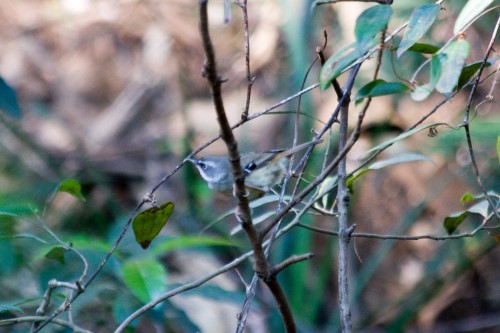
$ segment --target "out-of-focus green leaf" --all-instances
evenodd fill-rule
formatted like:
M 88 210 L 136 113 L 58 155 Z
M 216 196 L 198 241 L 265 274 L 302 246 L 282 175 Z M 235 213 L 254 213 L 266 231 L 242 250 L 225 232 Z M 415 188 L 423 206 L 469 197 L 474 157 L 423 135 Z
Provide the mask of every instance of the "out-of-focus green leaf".
M 58 192 L 64 192 L 68 193 L 83 202 L 85 202 L 85 199 L 82 194 L 81 189 L 81 185 L 78 180 L 74 179 L 66 179 L 59 184 L 56 190 Z
M 123 265 L 120 273 L 124 282 L 131 292 L 143 303 L 147 303 L 159 296 L 166 290 L 167 274 L 162 264 L 151 258 L 143 258 L 126 261 Z
M 483 61 L 478 61 L 465 66 L 463 68 L 460 75 L 457 86 L 457 89 L 460 89 L 468 83 L 470 82 L 470 81 L 475 75 L 478 71 L 482 65 Z M 499 57 L 497 56 L 487 60 L 486 64 L 485 62 L 485 67 L 489 67 L 494 64 Z
M 46 258 L 60 262 L 61 264 L 65 264 L 65 255 L 68 250 L 63 247 L 59 246 L 55 247 L 54 247 L 48 251 L 45 255 Z
M 75 248 L 77 248 L 80 250 L 86 250 L 102 252 L 107 252 L 112 245 L 112 243 L 106 241 L 90 235 L 84 234 L 77 235 L 72 235 L 71 242 Z
M 208 236 L 177 236 L 170 238 L 159 238 L 155 245 L 151 249 L 151 254 L 162 254 L 167 253 L 174 250 L 179 250 L 196 247 L 219 246 L 239 246 L 235 241 L 220 237 Z
M 426 54 L 434 54 L 439 51 L 440 48 L 436 46 L 428 44 L 422 43 L 415 43 L 407 50 L 411 51 Z
M 133 231 L 137 242 L 143 249 L 147 249 L 153 240 L 159 233 L 170 217 L 174 208 L 174 204 L 171 202 L 167 202 L 158 207 L 152 207 L 138 214 L 134 219 L 132 223 Z
M 2 110 L 8 115 L 15 118 L 21 118 L 21 110 L 18 103 L 16 94 L 15 90 L 8 85 L 3 78 L 0 77 L 0 110 Z
M 465 5 L 461 11 L 455 23 L 454 28 L 454 33 L 456 34 L 460 33 L 463 29 L 491 4 L 495 0 L 469 0 Z
M 460 213 L 453 214 L 446 217 L 444 221 L 444 227 L 448 234 L 451 235 L 465 219 L 469 214 L 470 213 L 468 211 L 460 212 Z
M 411 93 L 411 98 L 416 101 L 421 101 L 427 98 L 431 94 L 441 75 L 442 70 L 441 63 L 441 59 L 446 58 L 446 56 L 442 54 L 436 54 L 431 58 L 430 69 L 430 79 L 429 83 L 418 87 Z
M 196 295 L 207 299 L 214 300 L 218 302 L 224 302 L 237 305 L 244 301 L 245 297 L 244 292 L 239 291 L 227 290 L 215 285 L 203 285 L 193 289 L 186 292 L 186 295 Z M 180 284 L 170 285 L 169 288 L 175 288 L 181 286 Z
M 448 97 L 450 96 L 457 86 L 459 78 L 463 68 L 470 49 L 469 43 L 464 38 L 451 43 L 445 48 L 443 52 L 447 57 L 441 61 L 442 67 L 442 73 L 436 85 L 436 90 Z
M 355 30 L 355 34 L 357 41 L 356 49 L 358 50 L 358 56 L 362 56 L 366 51 L 366 47 L 371 43 L 375 36 L 385 28 L 392 14 L 392 10 L 391 6 L 385 5 L 377 5 L 369 8 L 359 15 L 356 22 Z
M 356 50 L 351 49 L 356 45 L 352 44 L 345 47 L 338 51 L 328 58 L 324 65 L 321 68 L 319 80 L 320 84 L 320 88 L 323 90 L 327 89 L 332 81 L 338 77 L 343 71 L 346 68 L 359 58 Z M 346 51 L 350 49 L 349 53 Z
M 407 50 L 419 40 L 429 29 L 437 17 L 439 13 L 441 6 L 438 4 L 429 4 L 418 7 L 413 11 L 409 22 L 408 27 L 404 34 L 401 42 L 397 51 L 397 56 L 398 58 Z
M 499 159 L 499 164 L 500 162 L 500 136 L 498 136 L 497 141 L 496 150 L 497 148 L 497 155 Z
M 365 98 L 369 97 L 373 97 L 386 95 L 402 93 L 411 90 L 407 85 L 397 82 L 387 82 L 381 79 L 376 80 L 372 81 L 367 84 L 360 89 L 357 94 L 355 99 L 355 103 L 358 104 Z
M 43 244 L 49 244 L 49 243 L 42 239 L 34 235 L 25 233 L 19 233 L 21 234 L 16 234 L 8 236 L 0 236 L 0 240 L 3 239 L 18 239 L 16 238 L 23 239 L 28 239 L 35 240 Z
M 14 313 L 23 314 L 24 312 L 21 308 L 15 305 L 9 304 L 0 304 L 0 313 L 4 313 L 9 312 Z
M 463 203 L 464 203 L 475 200 L 476 198 L 477 200 L 477 197 L 468 192 L 466 193 L 460 198 L 460 202 Z
M 143 304 L 135 298 L 132 294 L 126 293 L 121 293 L 112 300 L 113 304 L 112 306 L 113 316 L 116 323 L 121 323 L 132 313 Z M 127 329 L 132 328 L 134 332 L 135 330 L 141 319 L 141 318 L 137 318 L 131 322 L 127 327 Z
M 347 178 L 347 185 L 348 189 L 352 192 L 352 187 L 355 181 L 368 172 L 372 170 L 377 170 L 397 164 L 410 162 L 421 161 L 432 161 L 428 158 L 420 154 L 412 153 L 407 153 L 384 160 L 376 162 L 360 170 L 354 174 Z

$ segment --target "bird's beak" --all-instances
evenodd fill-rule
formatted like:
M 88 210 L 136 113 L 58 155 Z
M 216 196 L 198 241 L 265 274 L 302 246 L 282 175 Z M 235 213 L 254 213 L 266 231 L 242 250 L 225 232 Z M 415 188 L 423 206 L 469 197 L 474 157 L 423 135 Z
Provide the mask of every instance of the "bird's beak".
M 192 163 L 192 164 L 197 165 L 198 163 L 198 161 L 196 159 L 192 158 L 187 158 L 185 161 Z

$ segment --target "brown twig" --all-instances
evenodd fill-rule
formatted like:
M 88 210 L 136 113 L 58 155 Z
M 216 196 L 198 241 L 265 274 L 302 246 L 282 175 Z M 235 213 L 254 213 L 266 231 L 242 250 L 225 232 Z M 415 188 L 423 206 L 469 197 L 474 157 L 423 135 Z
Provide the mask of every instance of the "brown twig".
M 221 85 L 223 81 L 218 74 L 214 50 L 209 33 L 208 23 L 207 6 L 208 0 L 200 0 L 200 23 L 199 25 L 206 58 L 202 74 L 208 79 L 211 90 L 212 98 L 217 116 L 221 136 L 226 145 L 234 179 L 234 194 L 237 200 L 236 216 L 247 236 L 252 247 L 255 260 L 254 266 L 254 270 L 266 284 L 275 298 L 287 332 L 294 333 L 296 329 L 292 313 L 286 297 L 278 283 L 275 279 L 270 279 L 271 268 L 265 254 L 259 234 L 252 222 L 251 212 L 247 195 L 247 191 L 244 184 L 244 174 L 240 162 L 240 158 L 237 144 L 227 118 L 222 98 Z
M 256 77 L 252 77 L 251 73 L 250 64 L 250 53 L 249 30 L 248 16 L 247 5 L 247 0 L 235 1 L 235 3 L 242 9 L 244 25 L 245 43 L 245 58 L 247 81 L 247 87 L 245 107 L 242 113 L 241 117 L 241 121 L 246 121 L 248 118 L 250 104 L 252 87 Z
M 270 222 L 267 226 L 260 231 L 261 238 L 264 238 L 266 235 L 274 226 L 282 218 L 296 205 L 299 203 L 325 179 L 337 166 L 340 161 L 352 147 L 359 137 L 360 129 L 353 132 L 349 141 L 343 150 L 339 152 L 337 156 L 329 164 L 322 173 L 318 175 L 315 179 L 291 200 Z M 324 128 L 324 130 L 315 136 L 314 140 L 318 140 L 328 130 L 326 127 L 331 127 L 343 101 L 351 90 L 355 79 L 361 65 L 362 64 L 357 64 L 351 71 L 344 89 L 345 92 L 341 99 L 337 108 L 331 116 Z
M 273 275 L 276 275 L 283 270 L 289 266 L 302 261 L 311 259 L 314 255 L 313 253 L 305 253 L 307 254 L 299 255 L 294 255 L 290 257 L 278 264 L 273 267 L 272 272 Z
M 470 123 L 470 109 L 472 104 L 472 100 L 475 94 L 483 71 L 486 66 L 489 56 L 493 48 L 494 43 L 500 24 L 500 15 L 499 15 L 486 52 L 482 62 L 475 81 L 470 92 L 464 116 L 463 126 L 465 131 L 469 153 L 471 161 L 476 178 L 476 180 L 479 186 L 490 206 L 495 215 L 497 222 L 500 221 L 500 213 L 498 212 L 496 207 L 489 195 L 482 181 L 473 148 L 469 123 Z

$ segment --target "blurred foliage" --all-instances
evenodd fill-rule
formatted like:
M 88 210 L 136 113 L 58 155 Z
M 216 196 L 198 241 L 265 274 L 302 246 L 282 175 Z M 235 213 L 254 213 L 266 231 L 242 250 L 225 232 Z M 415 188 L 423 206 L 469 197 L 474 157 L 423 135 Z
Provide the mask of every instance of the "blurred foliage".
M 203 61 L 194 5 L 188 0 L 123 2 L 103 1 L 82 2 L 82 8 L 64 1 L 42 2 L 21 1 L 0 3 L 0 41 L 5 48 L 0 61 L 0 319 L 36 314 L 50 279 L 73 282 L 82 277 L 85 258 L 89 268 L 84 280 L 97 268 L 122 231 L 136 205 L 164 175 L 174 169 L 188 153 L 218 133 L 205 81 L 199 74 Z M 482 223 L 474 206 L 482 195 L 470 165 L 463 128 L 458 129 L 470 89 L 469 85 L 421 127 L 404 135 L 400 133 L 429 112 L 443 97 L 434 92 L 441 59 L 434 56 L 451 36 L 456 19 L 467 1 L 445 1 L 435 21 L 409 39 L 420 44 L 398 52 L 400 37 L 385 47 L 380 77 L 384 84 L 399 83 L 397 90 L 372 80 L 372 62 L 364 65 L 354 90 L 363 98 L 374 97 L 355 157 L 391 145 L 376 161 L 360 169 L 356 157 L 350 158 L 352 199 L 351 212 L 358 231 L 382 234 L 445 234 L 444 220 L 456 214 L 466 219 L 451 219 L 450 233 L 467 232 Z M 499 318 L 500 306 L 497 241 L 486 232 L 480 232 L 474 237 L 443 242 L 355 239 L 351 291 L 355 330 L 397 332 L 424 329 L 447 332 L 468 320 L 473 325 L 485 318 Z M 249 250 L 243 233 L 230 234 L 237 225 L 231 217 L 234 201 L 211 192 L 189 164 L 155 193 L 159 202 L 173 202 L 176 208 L 146 252 L 138 246 L 130 229 L 100 275 L 71 307 L 75 323 L 93 331 L 112 331 L 119 323 L 153 297 L 210 273 Z M 316 65 L 305 82 L 305 74 L 326 29 L 328 37 L 326 55 L 333 55 L 347 45 L 362 53 L 377 44 L 370 26 L 354 30 L 356 20 L 370 4 L 349 3 L 309 8 L 314 1 L 250 1 L 252 73 L 256 78 L 252 93 L 251 112 L 258 112 L 297 91 L 306 82 L 315 82 L 321 69 Z M 336 238 L 296 227 L 274 244 L 271 261 L 276 264 L 291 255 L 314 251 L 316 258 L 291 266 L 279 275 L 302 332 L 338 332 Z M 250 261 L 216 279 L 162 303 L 131 325 L 140 333 L 157 329 L 169 332 L 231 332 L 245 295 L 245 284 L 253 274 Z M 246 90 L 242 22 L 236 5 L 230 25 L 222 25 L 220 3 L 213 2 L 214 42 L 223 76 L 231 79 L 225 87 L 229 117 L 238 121 Z M 498 102 L 492 101 L 473 110 L 471 129 L 474 151 L 486 189 L 500 193 Z M 297 102 L 290 102 L 275 114 L 237 130 L 242 148 L 263 150 L 290 145 Z M 329 90 L 303 95 L 299 111 L 307 115 L 299 124 L 300 139 L 305 141 L 320 122 L 325 122 L 337 99 Z M 499 9 L 481 17 L 466 31 L 471 54 L 457 53 L 469 65 L 481 60 Z M 266 290 L 259 290 L 249 322 L 252 332 L 282 331 L 281 320 Z M 408 19 L 417 5 L 410 2 L 394 1 L 388 32 Z M 301 217 L 301 224 L 336 230 L 335 219 L 313 210 Z M 418 103 L 403 93 L 422 62 L 433 59 L 417 76 L 420 87 L 430 84 Z M 335 178 L 331 176 L 318 191 L 330 192 L 317 208 L 334 210 Z M 252 208 L 255 217 L 273 216 L 277 201 L 268 196 Z M 493 58 L 477 94 L 481 102 L 490 88 L 497 58 Z M 322 167 L 323 151 L 314 154 L 304 179 L 312 179 Z M 48 313 L 54 311 L 70 292 L 60 287 L 53 295 Z M 0 332 L 26 332 L 30 324 L 0 327 Z M 341 73 L 345 66 L 325 80 L 324 88 Z M 480 332 L 496 331 L 500 324 L 495 322 Z M 51 326 L 45 331 L 66 332 L 63 327 Z M 418 4 L 436 10 L 433 0 Z M 479 70 L 476 64 L 467 74 L 469 79 Z M 459 201 L 464 193 L 470 193 L 471 200 Z M 210 153 L 225 153 L 216 146 Z M 387 21 L 380 20 L 377 34 Z M 442 91 L 450 94 L 451 83 Z M 337 144 L 334 130 L 331 145 Z M 334 56 L 331 65 L 340 66 Z M 433 123 L 448 123 L 438 128 Z

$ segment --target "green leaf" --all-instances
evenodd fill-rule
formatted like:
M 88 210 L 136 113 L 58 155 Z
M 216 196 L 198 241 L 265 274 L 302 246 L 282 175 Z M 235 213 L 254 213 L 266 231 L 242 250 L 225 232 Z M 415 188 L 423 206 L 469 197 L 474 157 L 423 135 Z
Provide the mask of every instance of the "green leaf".
M 394 94 L 402 93 L 411 90 L 407 85 L 397 82 L 387 82 L 381 79 L 376 80 L 372 81 L 367 84 L 359 90 L 357 94 L 355 99 L 355 103 L 358 104 L 365 98 L 370 97 L 380 96 Z
M 377 5 L 369 8 L 359 15 L 356 22 L 355 30 L 355 34 L 357 41 L 356 49 L 358 50 L 358 56 L 361 56 L 365 53 L 367 45 L 371 44 L 376 35 L 385 28 L 392 14 L 392 8 L 387 5 Z
M 347 185 L 348 189 L 352 192 L 352 187 L 355 181 L 368 172 L 374 170 L 379 170 L 396 164 L 412 162 L 419 161 L 432 161 L 428 158 L 420 154 L 412 153 L 407 153 L 387 159 L 386 160 L 378 161 L 366 167 L 361 169 L 357 172 L 349 177 L 348 177 L 347 181 Z
M 461 197 L 460 202 L 462 203 L 466 203 L 470 201 L 472 201 L 476 199 L 477 199 L 477 197 L 468 192 L 467 192 Z
M 420 101 L 424 100 L 431 94 L 435 87 L 441 75 L 442 71 L 442 64 L 441 66 L 442 59 L 446 57 L 442 54 L 436 54 L 431 58 L 430 71 L 430 81 L 428 84 L 420 86 L 414 89 L 414 90 L 411 94 L 411 98 L 416 101 Z
M 171 202 L 167 202 L 158 207 L 152 207 L 142 212 L 135 217 L 132 223 L 133 230 L 137 243 L 139 243 L 143 249 L 148 248 L 152 241 L 159 233 L 170 217 L 174 208 L 174 204 Z
M 2 110 L 8 115 L 15 118 L 21 118 L 21 110 L 18 103 L 16 94 L 15 90 L 8 85 L 3 78 L 0 77 L 0 110 Z
M 460 212 L 460 213 L 453 214 L 446 217 L 444 221 L 444 227 L 448 234 L 451 235 L 465 219 L 469 214 L 470 213 L 468 211 Z
M 447 56 L 442 63 L 442 73 L 440 78 L 436 85 L 436 90 L 447 97 L 454 91 L 457 86 L 459 78 L 463 68 L 470 49 L 469 43 L 465 40 L 461 39 L 451 43 L 444 49 L 443 54 Z
M 74 179 L 66 179 L 60 183 L 56 190 L 56 192 L 64 192 L 68 193 L 83 202 L 85 202 L 85 199 L 82 194 L 81 189 L 81 185 L 78 180 Z
M 0 304 L 0 314 L 2 313 L 6 313 L 8 312 L 22 314 L 24 313 L 22 309 L 19 307 L 15 305 L 9 304 Z
M 125 262 L 121 268 L 120 274 L 125 284 L 135 297 L 136 296 L 142 303 L 147 303 L 156 298 L 166 291 L 167 274 L 164 266 L 152 258 L 142 258 L 140 259 L 136 259 Z
M 397 51 L 397 56 L 398 58 L 407 50 L 419 40 L 429 29 L 437 17 L 441 8 L 440 4 L 430 4 L 418 7 L 413 11 L 409 22 L 408 27 L 404 34 L 401 42 Z
M 171 237 L 159 238 L 155 245 L 151 249 L 151 253 L 155 255 L 160 254 L 164 254 L 174 250 L 178 250 L 192 248 L 196 247 L 219 246 L 230 246 L 234 247 L 239 245 L 235 241 L 229 240 L 225 238 L 212 236 L 178 236 L 170 238 Z
M 436 46 L 428 44 L 422 43 L 415 43 L 407 50 L 411 51 L 426 54 L 434 54 L 440 50 L 440 48 Z
M 346 68 L 356 61 L 358 58 L 358 54 L 353 48 L 356 44 L 351 44 L 338 51 L 328 58 L 324 65 L 321 68 L 319 80 L 320 84 L 320 88 L 323 90 L 327 89 L 332 81 L 338 77 L 343 71 Z
M 454 28 L 454 34 L 458 34 L 472 21 L 491 4 L 495 0 L 469 0 L 465 5 L 461 11 L 455 23 Z
M 45 258 L 57 261 L 61 263 L 61 264 L 65 264 L 65 253 L 69 251 L 63 247 L 59 246 L 56 247 L 54 247 L 45 254 Z
M 386 25 L 392 13 L 391 7 L 386 5 L 379 5 L 367 9 L 359 16 L 356 23 L 355 32 L 357 42 L 344 47 L 329 58 L 322 67 L 319 80 L 321 90 L 327 89 L 331 82 L 341 74 L 358 59 L 366 54 L 366 52 L 379 42 L 375 37 Z
M 483 61 L 479 61 L 467 65 L 463 67 L 462 71 L 461 71 L 457 86 L 457 89 L 460 89 L 471 81 L 471 80 L 479 70 L 481 68 Z M 497 56 L 487 60 L 485 64 L 485 67 L 489 67 L 494 64 L 499 57 Z
M 497 155 L 499 159 L 499 164 L 500 162 L 500 136 L 498 136 L 497 139 L 497 143 L 496 147 L 497 151 Z

